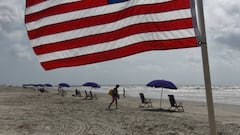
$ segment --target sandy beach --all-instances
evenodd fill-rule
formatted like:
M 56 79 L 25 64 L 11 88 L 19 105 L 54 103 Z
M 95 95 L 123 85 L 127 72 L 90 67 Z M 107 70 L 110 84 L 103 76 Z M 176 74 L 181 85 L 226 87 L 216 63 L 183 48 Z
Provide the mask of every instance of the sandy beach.
M 169 102 L 165 100 L 162 105 L 163 109 L 159 111 L 159 100 L 152 98 L 153 108 L 137 108 L 140 102 L 140 98 L 128 97 L 125 98 L 121 97 L 119 101 L 119 110 L 112 109 L 110 110 L 106 109 L 111 99 L 110 95 L 97 93 L 98 99 L 96 100 L 85 100 L 84 97 L 73 97 L 71 92 L 69 92 L 63 97 L 58 94 L 56 90 L 52 90 L 48 89 L 47 92 L 41 93 L 32 89 L 27 88 L 0 86 L 0 135 L 205 135 L 209 134 L 209 130 L 206 104 L 198 102 L 189 102 L 183 101 L 185 112 L 170 112 L 166 110 L 169 108 Z M 217 134 L 222 135 L 240 135 L 240 106 L 234 105 L 215 104 L 215 113 L 217 129 Z

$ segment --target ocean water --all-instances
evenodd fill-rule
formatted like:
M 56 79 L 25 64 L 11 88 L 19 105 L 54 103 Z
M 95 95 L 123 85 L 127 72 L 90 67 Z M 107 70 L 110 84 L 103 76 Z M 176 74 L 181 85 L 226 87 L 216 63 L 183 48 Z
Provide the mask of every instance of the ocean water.
M 149 98 L 153 98 L 160 99 L 161 95 L 161 91 L 163 90 L 163 94 L 162 99 L 168 99 L 167 95 L 172 94 L 174 95 L 177 100 L 187 101 L 191 101 L 206 102 L 206 98 L 205 89 L 203 85 L 179 85 L 177 90 L 164 89 L 160 88 L 153 88 L 142 85 L 121 85 L 118 90 L 121 95 L 122 95 L 123 91 L 124 88 L 125 90 L 126 96 L 139 97 L 139 92 L 144 93 L 145 96 Z M 236 105 L 240 105 L 240 85 L 234 85 L 230 86 L 212 86 L 213 99 L 214 103 L 218 103 Z M 106 93 L 107 93 L 109 89 L 113 89 L 114 85 L 104 85 L 100 88 L 94 89 L 96 88 L 82 87 L 79 86 L 67 88 L 66 89 L 73 91 L 77 88 L 77 89 L 82 91 L 85 90 L 92 90 L 93 92 Z

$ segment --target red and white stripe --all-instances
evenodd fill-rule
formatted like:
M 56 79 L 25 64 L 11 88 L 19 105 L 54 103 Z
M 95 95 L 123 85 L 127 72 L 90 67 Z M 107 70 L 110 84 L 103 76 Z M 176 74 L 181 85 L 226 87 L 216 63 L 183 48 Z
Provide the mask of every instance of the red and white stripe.
M 99 0 L 95 1 L 85 0 L 27 0 L 26 7 L 26 13 L 25 20 L 28 33 L 34 51 L 38 57 L 43 68 L 47 70 L 62 67 L 76 66 L 109 60 L 151 50 L 159 50 L 192 47 L 197 47 L 197 40 L 193 25 L 192 14 L 190 6 L 190 0 L 130 0 L 125 2 L 114 4 L 107 4 L 107 0 Z

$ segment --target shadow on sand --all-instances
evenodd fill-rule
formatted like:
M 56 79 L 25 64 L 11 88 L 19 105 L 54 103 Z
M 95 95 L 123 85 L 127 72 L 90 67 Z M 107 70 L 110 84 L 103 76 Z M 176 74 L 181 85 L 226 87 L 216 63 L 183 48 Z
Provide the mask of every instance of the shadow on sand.
M 163 112 L 170 113 L 175 112 L 177 111 L 168 110 L 170 109 L 157 108 L 148 108 L 144 109 L 141 109 L 145 111 L 156 112 Z

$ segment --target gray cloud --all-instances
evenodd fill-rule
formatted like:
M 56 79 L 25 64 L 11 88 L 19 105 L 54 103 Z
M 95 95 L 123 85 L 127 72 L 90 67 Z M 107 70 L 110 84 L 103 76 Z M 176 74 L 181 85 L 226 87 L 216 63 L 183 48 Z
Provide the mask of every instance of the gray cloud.
M 222 44 L 228 47 L 229 48 L 233 49 L 234 50 L 236 49 L 240 51 L 240 32 L 238 33 L 225 33 L 224 35 L 224 33 L 220 36 L 215 39 L 218 44 Z
M 240 17 L 240 4 L 237 0 L 233 1 L 220 0 L 220 1 L 213 0 L 213 1 L 208 2 L 207 11 L 208 11 L 206 15 L 208 20 L 207 22 L 208 26 L 208 30 L 210 37 L 211 40 L 215 40 L 211 42 L 213 42 L 219 47 L 224 46 L 224 48 L 240 50 L 240 45 L 239 47 L 240 39 L 239 37 L 240 33 L 240 23 L 239 25 Z
M 7 4 L 3 5 L 0 5 L 0 26 L 1 34 L 0 32 L 1 48 L 2 48 L 0 52 L 1 52 L 9 57 L 14 57 L 17 59 L 26 59 L 31 60 L 32 57 L 30 48 L 29 43 L 27 40 L 25 29 L 23 22 L 22 12 L 18 12 L 18 9 L 11 5 L 5 5 Z
M 18 15 L 16 10 L 15 10 L 11 7 L 7 5 L 0 5 L 0 29 L 4 32 L 10 32 L 16 29 L 17 27 L 19 30 L 19 25 L 15 25 L 19 22 L 20 18 Z M 14 25 L 8 25 L 10 24 L 16 24 Z

